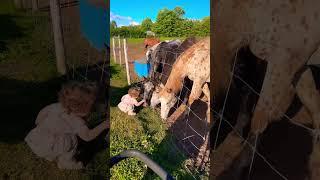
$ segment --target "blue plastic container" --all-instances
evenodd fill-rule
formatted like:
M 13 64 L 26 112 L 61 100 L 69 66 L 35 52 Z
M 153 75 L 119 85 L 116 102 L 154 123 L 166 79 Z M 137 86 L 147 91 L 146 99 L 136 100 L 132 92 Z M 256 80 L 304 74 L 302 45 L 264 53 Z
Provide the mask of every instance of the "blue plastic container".
M 88 0 L 81 0 L 79 1 L 80 5 L 80 21 L 81 31 L 83 35 L 90 43 L 93 47 L 100 51 L 105 48 L 105 47 L 110 45 L 109 26 L 109 13 L 106 8 L 98 7 L 94 6 L 94 5 L 89 3 Z
M 138 77 L 142 78 L 143 77 L 148 77 L 149 72 L 150 68 L 150 64 L 148 63 L 141 63 L 137 61 L 134 61 L 134 71 L 138 76 Z

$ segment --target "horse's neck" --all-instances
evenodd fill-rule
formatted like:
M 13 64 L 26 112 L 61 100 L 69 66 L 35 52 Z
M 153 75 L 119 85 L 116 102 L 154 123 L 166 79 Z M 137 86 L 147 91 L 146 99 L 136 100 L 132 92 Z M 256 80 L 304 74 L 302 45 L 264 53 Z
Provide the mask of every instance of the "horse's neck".
M 170 75 L 168 79 L 166 84 L 166 88 L 171 89 L 173 93 L 177 94 L 182 88 L 183 82 L 183 78 L 184 80 L 185 75 L 182 69 L 182 68 L 177 70 L 175 69 L 172 70 Z

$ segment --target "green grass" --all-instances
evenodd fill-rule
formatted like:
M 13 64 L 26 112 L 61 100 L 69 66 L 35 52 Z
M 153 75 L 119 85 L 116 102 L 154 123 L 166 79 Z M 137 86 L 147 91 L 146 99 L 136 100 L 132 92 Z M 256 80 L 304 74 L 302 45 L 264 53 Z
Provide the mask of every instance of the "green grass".
M 13 1 L 9 0 L 2 0 L 0 3 L 0 20 L 1 24 L 0 33 L 0 80 L 1 86 L 0 93 L 1 99 L 0 108 L 2 113 L 0 131 L 0 179 L 91 179 L 100 177 L 92 174 L 101 173 L 104 175 L 108 174 L 108 167 L 102 164 L 107 160 L 109 156 L 108 150 L 97 154 L 88 167 L 96 172 L 80 171 L 74 171 L 61 170 L 57 168 L 55 163 L 51 163 L 34 155 L 24 141 L 24 137 L 34 126 L 34 122 L 40 109 L 49 104 L 57 101 L 57 94 L 63 80 L 57 73 L 56 69 L 53 39 L 48 18 L 47 13 L 41 13 L 31 14 L 30 12 L 16 11 L 13 5 Z
M 145 153 L 164 168 L 168 172 L 178 179 L 194 179 L 188 171 L 184 168 L 187 158 L 178 150 L 173 146 L 174 137 L 169 134 L 168 130 L 156 111 L 150 108 L 142 108 L 135 117 L 129 116 L 118 109 L 117 105 L 120 101 L 121 97 L 127 93 L 128 87 L 126 83 L 126 75 L 124 69 L 115 64 L 111 64 L 111 70 L 112 74 L 111 81 L 111 107 L 110 111 L 111 123 L 110 146 L 110 155 L 113 156 L 118 154 L 124 150 L 131 149 L 136 149 Z M 132 158 L 131 159 L 127 159 L 114 166 L 111 170 L 111 179 L 121 180 L 130 179 L 161 179 L 150 170 L 141 162 Z

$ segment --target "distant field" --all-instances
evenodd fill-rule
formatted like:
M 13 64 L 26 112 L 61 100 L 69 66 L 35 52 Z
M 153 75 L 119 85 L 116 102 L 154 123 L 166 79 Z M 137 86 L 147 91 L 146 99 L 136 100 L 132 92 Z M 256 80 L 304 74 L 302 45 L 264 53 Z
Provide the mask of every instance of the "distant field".
M 131 43 L 143 43 L 144 39 L 145 38 L 128 38 L 128 42 Z M 179 40 L 183 40 L 186 38 L 184 37 L 160 37 L 160 41 L 170 40 L 181 39 Z

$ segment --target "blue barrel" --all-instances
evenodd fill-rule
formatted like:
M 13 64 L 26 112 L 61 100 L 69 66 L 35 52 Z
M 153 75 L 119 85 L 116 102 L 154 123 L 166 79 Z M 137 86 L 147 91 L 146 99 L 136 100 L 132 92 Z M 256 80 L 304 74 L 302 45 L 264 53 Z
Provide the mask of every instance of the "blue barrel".
M 93 47 L 100 51 L 105 48 L 105 47 L 110 45 L 109 26 L 109 11 L 107 11 L 107 8 L 99 7 L 89 3 L 88 0 L 81 0 L 79 1 L 80 5 L 80 25 L 82 34 L 90 43 Z
M 141 63 L 137 61 L 134 61 L 134 71 L 138 76 L 138 77 L 142 78 L 143 77 L 148 77 L 149 72 L 150 68 L 150 64 L 148 63 Z

